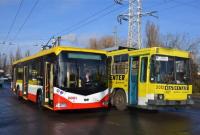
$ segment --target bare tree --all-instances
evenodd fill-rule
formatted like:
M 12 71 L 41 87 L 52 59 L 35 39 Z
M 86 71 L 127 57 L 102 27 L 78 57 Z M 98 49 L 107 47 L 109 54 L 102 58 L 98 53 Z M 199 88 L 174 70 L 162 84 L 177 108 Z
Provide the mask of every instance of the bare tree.
M 96 49 L 101 49 L 111 47 L 115 46 L 114 45 L 114 40 L 112 36 L 105 36 L 99 39 L 94 38 L 90 38 L 89 43 L 89 48 Z
M 18 60 L 22 58 L 21 49 L 18 47 L 16 51 L 15 60 Z
M 30 50 L 27 50 L 25 53 L 25 57 L 31 56 L 30 55 Z
M 0 53 L 0 69 L 2 69 L 3 65 L 3 60 L 2 57 L 3 59 L 2 55 L 4 55 Z
M 8 64 L 7 63 L 7 55 L 5 54 L 6 55 L 2 55 L 4 56 L 3 59 L 3 70 L 6 71 L 7 69 L 6 68 Z
M 152 22 L 148 21 L 146 25 L 146 32 L 145 30 L 146 34 L 146 46 L 149 47 L 156 47 L 161 46 L 160 37 L 159 27 Z
M 15 60 L 15 58 L 12 52 L 10 52 L 9 57 L 9 64 L 12 65 Z
M 90 38 L 89 41 L 89 48 L 94 49 L 98 48 L 97 43 L 97 39 L 95 38 Z

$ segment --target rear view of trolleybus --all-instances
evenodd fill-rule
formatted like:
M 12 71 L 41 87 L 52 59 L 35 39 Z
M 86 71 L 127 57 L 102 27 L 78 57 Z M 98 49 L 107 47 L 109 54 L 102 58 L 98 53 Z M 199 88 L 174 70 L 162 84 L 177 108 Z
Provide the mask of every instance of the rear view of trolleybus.
M 125 109 L 127 105 L 130 106 L 134 106 L 151 109 L 156 109 L 160 107 L 175 107 L 186 106 L 194 103 L 191 98 L 192 91 L 192 87 L 190 79 L 190 64 L 189 53 L 184 51 L 172 49 L 162 48 L 158 48 L 148 48 L 137 50 L 130 50 L 126 49 L 114 51 L 109 52 L 109 58 L 111 62 L 110 69 L 110 79 L 109 86 L 112 90 L 111 99 L 111 103 L 121 110 Z
M 12 87 L 18 97 L 22 97 L 27 100 L 30 100 L 37 103 L 39 107 L 43 106 L 53 110 L 81 109 L 107 107 L 108 105 L 107 71 L 106 64 L 107 57 L 105 51 L 102 51 L 86 49 L 67 47 L 53 47 L 53 48 L 46 50 L 40 52 L 35 55 L 16 61 L 13 65 L 13 80 Z

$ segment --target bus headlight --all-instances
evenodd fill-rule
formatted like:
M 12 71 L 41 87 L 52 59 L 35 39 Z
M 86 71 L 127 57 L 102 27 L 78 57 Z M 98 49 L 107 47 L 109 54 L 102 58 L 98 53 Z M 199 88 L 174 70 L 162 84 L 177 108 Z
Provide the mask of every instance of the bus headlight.
M 163 94 L 159 94 L 158 97 L 158 99 L 163 100 L 164 99 L 164 95 Z
M 58 108 L 67 107 L 67 104 L 65 103 L 57 103 L 56 106 Z
M 160 100 L 164 100 L 164 94 L 156 94 L 155 97 L 155 99 Z
M 187 99 L 191 99 L 191 95 L 189 93 L 187 96 Z
M 102 104 L 105 106 L 106 106 L 110 103 L 108 101 L 104 101 Z

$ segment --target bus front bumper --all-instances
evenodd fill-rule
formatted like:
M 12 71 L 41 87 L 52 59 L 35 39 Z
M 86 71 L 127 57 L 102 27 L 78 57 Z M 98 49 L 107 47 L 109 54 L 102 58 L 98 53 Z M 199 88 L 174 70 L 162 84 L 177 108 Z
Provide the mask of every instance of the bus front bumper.
M 181 101 L 173 100 L 148 100 L 147 104 L 150 106 L 185 106 L 194 104 L 194 101 L 192 99 L 188 99 L 186 100 L 179 100 Z

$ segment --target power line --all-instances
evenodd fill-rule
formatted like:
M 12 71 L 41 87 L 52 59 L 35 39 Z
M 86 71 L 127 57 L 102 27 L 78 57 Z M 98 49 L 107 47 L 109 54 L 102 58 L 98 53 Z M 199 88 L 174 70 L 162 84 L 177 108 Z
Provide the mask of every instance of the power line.
M 110 11 L 103 14 L 85 23 L 84 23 L 77 27 L 67 32 L 68 33 L 72 32 L 73 31 L 77 30 L 87 25 L 100 19 L 101 18 L 106 16 L 114 12 L 120 10 L 118 9 L 122 9 L 122 7 L 119 7 L 119 8 L 111 10 Z
M 118 10 L 123 8 L 124 7 L 119 7 L 119 8 L 111 10 L 107 11 L 109 12 L 103 13 L 105 14 L 100 14 L 100 16 L 96 16 L 96 17 L 90 20 L 88 16 L 88 20 L 87 18 L 84 23 L 77 23 L 76 26 L 74 24 L 74 28 L 70 28 L 67 30 L 68 29 L 64 30 L 67 32 L 65 33 L 69 33 L 82 28 L 85 26 L 98 20 L 101 18 L 102 18 Z M 94 17 L 94 15 L 90 17 L 90 18 Z M 52 38 L 51 36 L 50 41 Z M 102 13 L 102 9 L 101 12 Z
M 87 17 L 72 25 L 62 30 L 56 34 L 54 35 L 57 36 L 62 33 L 71 29 L 73 29 L 73 27 L 77 27 L 76 26 L 81 24 L 82 23 L 86 22 L 95 16 L 96 16 L 109 9 L 113 7 L 115 4 L 110 4 L 112 5 L 109 5 L 106 7 L 94 13 Z
M 184 6 L 191 3 L 196 1 L 197 0 L 193 0 L 188 2 L 182 3 L 178 3 L 177 1 L 177 4 L 166 8 L 160 10 L 160 11 L 158 9 L 158 12 L 169 11 L 167 10 L 172 9 L 179 7 Z M 172 0 L 172 1 L 176 2 L 173 0 Z
M 192 2 L 196 2 L 197 1 L 193 1 L 188 3 L 189 2 L 185 2 L 174 0 L 173 1 L 173 2 L 184 5 L 190 7 L 194 8 L 198 10 L 199 10 L 199 7 L 196 6 L 191 4 Z
M 12 30 L 17 18 L 20 11 L 22 7 L 23 3 L 24 0 L 21 0 L 19 4 L 19 6 L 16 13 L 14 18 L 9 28 L 8 32 L 4 41 L 5 43 L 8 38 Z
M 169 0 L 165 1 L 166 0 L 163 1 L 158 3 L 148 7 L 149 6 L 145 7 L 142 8 L 153 8 L 164 5 L 169 4 L 172 2 L 173 2 L 173 0 Z
M 23 28 L 24 26 L 25 25 L 32 14 L 34 10 L 39 2 L 39 0 L 36 0 L 34 4 L 29 13 L 25 19 L 22 25 L 20 26 L 13 39 L 13 42 L 15 40 Z

